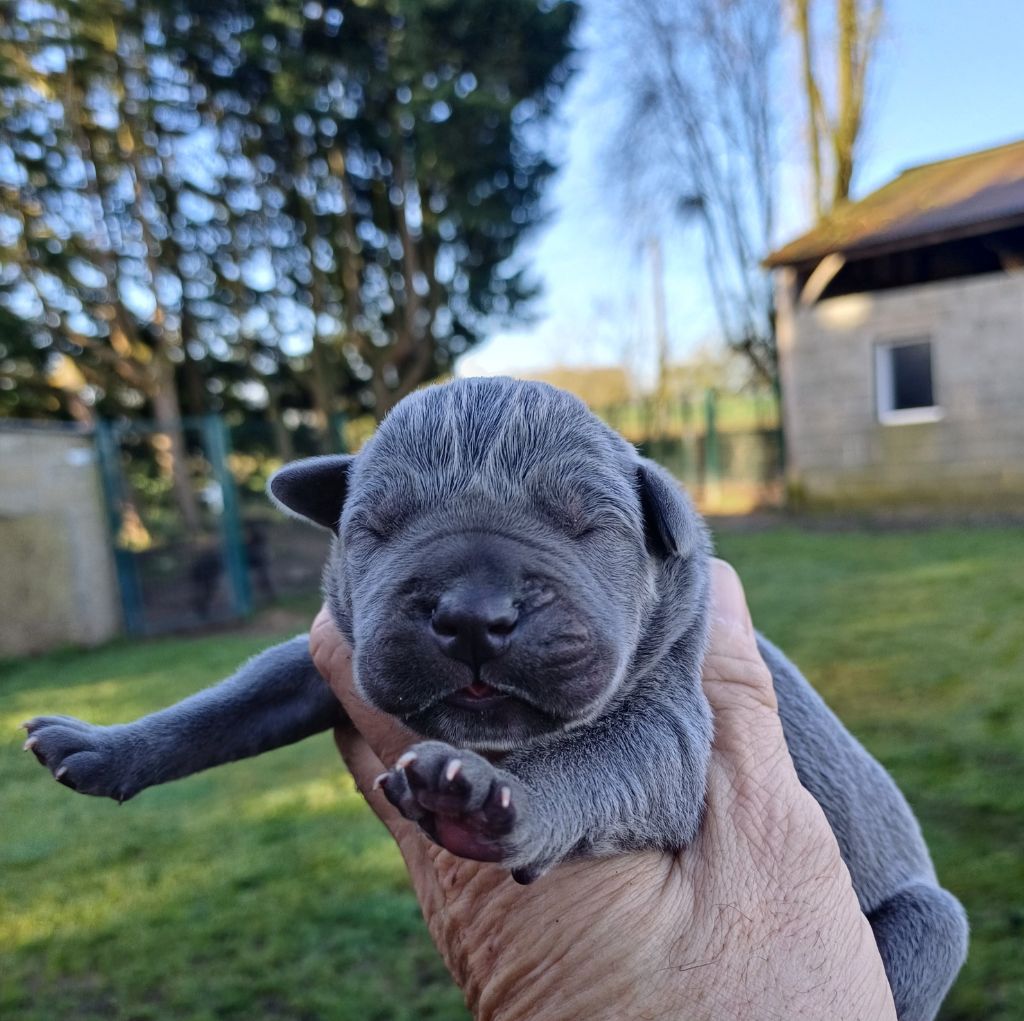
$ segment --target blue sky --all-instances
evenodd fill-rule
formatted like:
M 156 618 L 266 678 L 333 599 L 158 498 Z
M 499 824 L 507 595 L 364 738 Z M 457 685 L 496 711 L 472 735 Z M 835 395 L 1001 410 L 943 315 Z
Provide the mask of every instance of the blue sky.
M 597 160 L 607 111 L 598 95 L 596 75 L 584 65 L 564 109 L 564 129 L 556 133 L 555 144 L 566 160 L 549 196 L 556 214 L 523 253 L 544 287 L 536 321 L 527 328 L 495 336 L 462 359 L 462 374 L 526 371 L 554 364 L 626 363 L 642 377 L 651 364 L 650 285 L 641 256 L 623 238 L 622 227 L 609 212 Z M 869 100 L 869 122 L 855 185 L 857 195 L 872 190 L 908 166 L 1024 137 L 1024 0 L 887 0 L 887 24 Z M 715 343 L 715 324 L 703 286 L 694 234 L 666 242 L 666 284 L 673 355 L 680 358 L 699 346 Z M 791 155 L 783 164 L 784 193 L 780 242 L 808 226 L 802 184 L 803 162 L 799 113 L 785 130 L 792 133 Z M 795 80 L 785 101 L 803 103 Z

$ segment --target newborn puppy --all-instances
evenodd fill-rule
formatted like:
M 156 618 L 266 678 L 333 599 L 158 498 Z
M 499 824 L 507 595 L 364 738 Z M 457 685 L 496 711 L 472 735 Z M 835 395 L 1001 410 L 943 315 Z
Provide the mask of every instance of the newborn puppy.
M 711 714 L 699 681 L 708 625 L 709 540 L 705 527 L 674 481 L 570 396 L 544 384 L 475 378 L 426 389 L 401 401 L 359 455 L 315 458 L 287 466 L 271 479 L 270 494 L 287 510 L 336 533 L 323 586 L 333 620 L 354 648 L 354 679 L 364 699 L 423 736 L 380 781 L 388 798 L 436 842 L 463 857 L 501 863 L 527 883 L 563 860 L 652 847 L 676 852 L 692 840 L 700 824 L 712 733 Z M 931 1020 L 965 957 L 967 927 L 961 905 L 939 886 L 915 818 L 891 779 L 846 730 L 782 653 L 760 638 L 760 650 L 773 674 L 783 726 L 798 774 L 830 822 L 881 951 L 901 1021 Z M 98 727 L 60 716 L 31 720 L 28 745 L 59 780 L 77 791 L 125 800 L 149 786 L 287 744 L 343 722 L 340 706 L 316 672 L 304 635 L 259 655 L 222 684 L 129 725 Z

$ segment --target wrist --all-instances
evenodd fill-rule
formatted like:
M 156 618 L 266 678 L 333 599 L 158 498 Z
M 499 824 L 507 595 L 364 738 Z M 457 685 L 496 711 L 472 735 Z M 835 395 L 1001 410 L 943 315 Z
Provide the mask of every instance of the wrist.
M 687 991 L 690 1021 L 731 1021 L 736 1018 L 783 1017 L 790 1021 L 896 1021 L 895 1009 L 886 976 L 867 922 L 863 919 L 863 938 L 859 931 L 841 946 L 837 946 L 835 917 L 798 929 L 793 927 L 753 941 L 740 943 L 722 950 L 729 963 L 722 969 L 710 967 L 697 976 Z
M 693 967 L 685 983 L 676 978 L 676 988 L 687 998 L 673 1006 L 686 1010 L 689 1021 L 723 1021 L 751 1017 L 784 1017 L 789 1021 L 896 1021 L 891 991 L 871 929 L 858 904 L 845 866 L 837 855 L 834 860 L 819 847 L 806 849 L 804 876 L 773 876 L 761 873 L 761 895 L 749 901 L 739 896 L 695 912 L 693 929 L 686 940 L 704 947 L 701 959 L 707 964 Z M 701 937 L 701 917 L 708 922 L 707 936 Z
M 425 905 L 433 936 L 477 1021 L 620 1021 L 623 1016 L 686 1017 L 688 1021 L 732 1021 L 736 1018 L 778 1016 L 797 1021 L 895 1021 L 895 1009 L 871 931 L 855 900 L 844 870 L 828 871 L 806 884 L 797 904 L 791 896 L 763 903 L 706 903 L 702 893 L 675 882 L 670 856 L 651 854 L 564 866 L 532 887 L 516 886 L 490 867 L 480 868 L 449 858 L 438 872 L 438 903 Z M 558 904 L 564 890 L 572 890 L 572 903 Z

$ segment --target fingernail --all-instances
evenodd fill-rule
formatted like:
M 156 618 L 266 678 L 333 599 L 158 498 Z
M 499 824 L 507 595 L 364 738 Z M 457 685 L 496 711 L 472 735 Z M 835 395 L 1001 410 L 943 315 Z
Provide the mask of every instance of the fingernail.
M 736 571 L 726 561 L 714 560 L 712 566 L 712 612 L 717 622 L 740 627 L 747 631 L 752 631 L 753 627 L 742 583 Z

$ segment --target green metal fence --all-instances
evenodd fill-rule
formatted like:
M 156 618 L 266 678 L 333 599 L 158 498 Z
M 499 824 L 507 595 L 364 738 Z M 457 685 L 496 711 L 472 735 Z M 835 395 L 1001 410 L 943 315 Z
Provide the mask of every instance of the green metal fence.
M 743 494 L 743 499 L 730 501 L 738 509 L 748 509 L 761 503 L 775 502 L 781 494 L 784 450 L 777 402 L 771 394 L 722 394 L 710 389 L 698 397 L 672 400 L 661 407 L 648 398 L 597 410 L 598 414 L 638 447 L 642 453 L 658 461 L 679 478 L 702 503 L 722 503 L 722 494 Z
M 223 422 L 216 416 L 184 419 L 173 434 L 155 421 L 99 422 L 95 433 L 126 632 L 144 636 L 247 615 L 252 607 L 246 549 L 235 484 L 228 467 L 229 439 Z M 182 505 L 182 492 L 188 494 L 188 508 Z
M 125 630 L 133 636 L 192 629 L 237 619 L 280 596 L 316 593 L 328 543 L 323 534 L 277 512 L 265 496 L 266 477 L 281 463 L 282 456 L 305 456 L 323 449 L 322 439 L 304 428 L 288 431 L 286 455 L 280 449 L 281 437 L 262 420 L 241 420 L 230 427 L 220 416 L 185 417 L 173 430 L 153 421 L 99 422 L 95 438 L 108 514 L 109 532 L 119 585 Z M 343 421 L 338 415 L 330 424 L 332 449 L 343 446 Z
M 95 434 L 108 512 L 109 527 L 127 632 L 136 636 L 188 629 L 241 617 L 282 594 L 315 593 L 327 549 L 327 538 L 318 531 L 280 515 L 264 496 L 266 477 L 285 457 L 302 456 L 322 450 L 322 439 L 298 429 L 283 437 L 262 420 L 242 420 L 229 428 L 220 417 L 185 418 L 173 433 L 154 421 L 100 422 Z M 760 395 L 735 397 L 709 391 L 699 398 L 655 408 L 650 401 L 636 401 L 597 411 L 614 427 L 676 475 L 705 509 L 748 509 L 766 500 L 774 487 L 781 492 L 782 450 L 776 407 Z M 343 447 L 342 420 L 331 422 L 332 447 Z

